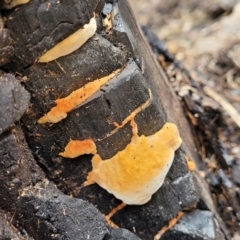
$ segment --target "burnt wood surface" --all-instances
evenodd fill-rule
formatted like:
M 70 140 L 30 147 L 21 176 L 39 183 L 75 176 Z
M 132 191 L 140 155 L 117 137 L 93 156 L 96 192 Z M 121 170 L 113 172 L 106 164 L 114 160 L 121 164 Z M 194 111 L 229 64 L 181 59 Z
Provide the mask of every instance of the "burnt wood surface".
M 153 239 L 154 235 L 181 211 L 191 210 L 196 207 L 200 197 L 199 190 L 194 177 L 188 170 L 184 155 L 184 151 L 193 159 L 198 158 L 189 126 L 178 101 L 139 30 L 128 4 L 125 0 L 113 1 L 68 1 L 68 3 L 56 1 L 51 2 L 34 0 L 27 4 L 5 13 L 7 27 L 14 41 L 14 54 L 4 67 L 5 71 L 22 73 L 19 78 L 31 96 L 30 106 L 22 118 L 21 124 L 11 125 L 20 118 L 12 116 L 11 122 L 0 137 L 1 176 L 0 207 L 6 211 L 16 213 L 14 218 L 20 227 L 24 228 L 29 235 L 35 239 L 121 239 L 121 235 L 124 239 Z M 106 223 L 100 213 L 107 214 L 121 202 L 96 184 L 83 188 L 82 184 L 91 168 L 91 156 L 85 155 L 70 160 L 59 156 L 70 139 L 82 140 L 91 137 L 97 145 L 98 152 L 103 159 L 111 158 L 119 151 L 124 149 L 132 137 L 132 130 L 129 122 L 112 135 L 108 134 L 117 127 L 112 122 L 122 123 L 125 118 L 149 99 L 152 91 L 152 100 L 149 106 L 136 115 L 135 119 L 139 129 L 139 134 L 150 135 L 160 130 L 166 120 L 177 124 L 184 142 L 183 147 L 176 152 L 174 162 L 163 185 L 146 205 L 138 206 L 127 206 L 110 219 L 120 227 L 134 232 L 137 236 L 126 230 L 112 230 Z M 99 89 L 92 97 L 69 113 L 65 119 L 55 124 L 40 124 L 36 122 L 54 106 L 56 99 L 66 97 L 73 91 L 94 80 L 110 74 L 117 69 L 122 69 L 121 73 Z M 52 47 L 88 22 L 95 14 L 98 25 L 97 33 L 79 49 L 69 55 L 48 63 L 36 63 L 37 59 Z M 112 18 L 112 29 L 109 34 L 101 24 L 106 15 L 106 5 L 111 8 Z M 217 227 L 213 224 L 208 231 L 215 231 Z M 171 239 L 174 233 L 170 233 L 166 239 Z M 28 145 L 26 144 L 22 131 L 24 132 Z M 1 107 L 5 102 L 0 98 Z M 10 199 L 15 203 L 9 205 Z M 213 216 L 209 221 L 214 222 Z
M 13 54 L 14 53 L 14 49 L 12 45 L 13 42 L 11 36 L 10 37 L 10 32 L 5 28 L 4 27 L 4 22 L 1 16 L 1 12 L 0 15 L 0 67 L 7 63 L 9 59 Z
M 0 100 L 1 104 L 0 113 L 0 134 L 4 132 L 6 130 L 15 122 L 19 120 L 28 107 L 28 103 L 30 98 L 30 94 L 21 86 L 20 82 L 11 75 L 9 74 L 0 75 Z
M 11 30 L 11 34 L 14 41 L 15 53 L 5 67 L 13 72 L 17 71 L 21 71 L 26 67 L 33 63 L 45 52 L 54 46 L 62 40 L 82 27 L 90 21 L 100 1 L 100 0 L 77 1 L 73 0 L 60 2 L 56 0 L 50 2 L 46 1 L 33 0 L 28 4 L 22 5 L 11 11 L 9 13 L 6 23 L 7 27 Z
M 35 239 L 83 239 L 111 239 L 111 229 L 106 223 L 103 217 L 95 207 L 89 203 L 80 199 L 70 197 L 62 194 L 53 183 L 48 180 L 40 168 L 35 163 L 35 161 L 25 141 L 23 133 L 19 127 L 15 127 L 14 132 L 8 131 L 1 135 L 0 140 L 0 154 L 1 160 L 0 169 L 1 173 L 0 190 L 0 207 L 5 210 L 14 214 L 12 224 L 27 231 L 27 234 Z M 123 233 L 127 234 L 125 230 L 120 229 L 118 233 L 119 237 Z M 129 231 L 128 235 L 130 240 L 132 235 Z M 138 239 L 133 236 L 133 239 Z

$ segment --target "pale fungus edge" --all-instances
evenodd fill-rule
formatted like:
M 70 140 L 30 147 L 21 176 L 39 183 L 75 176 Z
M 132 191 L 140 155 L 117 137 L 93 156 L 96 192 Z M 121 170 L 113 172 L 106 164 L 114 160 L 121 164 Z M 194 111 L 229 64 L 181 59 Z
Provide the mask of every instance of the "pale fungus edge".
M 95 34 L 97 27 L 97 25 L 95 17 L 93 17 L 88 24 L 86 24 L 81 28 L 63 40 L 51 49 L 38 59 L 38 62 L 45 63 L 45 62 L 49 62 L 57 59 L 60 57 L 68 55 L 73 52 L 80 48 L 83 44 Z

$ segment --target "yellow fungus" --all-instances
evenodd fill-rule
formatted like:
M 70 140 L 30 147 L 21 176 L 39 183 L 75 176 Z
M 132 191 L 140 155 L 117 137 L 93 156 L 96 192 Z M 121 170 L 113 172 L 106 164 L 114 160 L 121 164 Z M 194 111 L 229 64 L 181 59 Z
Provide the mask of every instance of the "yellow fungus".
M 187 166 L 189 171 L 194 171 L 196 168 L 195 163 L 187 156 L 185 156 L 186 162 L 187 162 Z
M 78 30 L 55 46 L 38 59 L 38 62 L 48 62 L 69 54 L 73 52 L 79 48 L 90 38 L 95 34 L 97 27 L 96 21 L 94 17 L 93 17 L 88 24 L 85 24 L 82 28 Z
M 100 89 L 100 87 L 106 83 L 120 71 L 120 69 L 115 71 L 111 74 L 102 78 L 94 80 L 93 82 L 88 83 L 81 88 L 80 88 L 75 91 L 74 91 L 68 96 L 64 98 L 60 99 L 58 99 L 55 101 L 57 105 L 51 109 L 48 113 L 38 120 L 38 123 L 43 124 L 48 122 L 52 123 L 56 123 L 67 117 L 67 113 L 69 112 L 81 104 L 90 97 L 96 92 Z
M 107 137 L 115 133 L 121 128 L 131 121 L 133 135 L 130 143 L 121 151 L 120 151 L 110 159 L 103 160 L 98 153 L 97 155 L 95 143 L 90 138 L 88 144 L 82 145 L 83 141 L 70 141 L 65 148 L 64 152 L 59 154 L 64 157 L 73 158 L 85 154 L 93 154 L 92 163 L 92 170 L 88 175 L 87 179 L 84 183 L 85 186 L 96 183 L 119 199 L 123 201 L 124 204 L 142 205 L 149 201 L 154 193 L 160 188 L 173 162 L 175 152 L 180 146 L 182 141 L 181 139 L 176 124 L 166 122 L 162 129 L 150 136 L 138 135 L 138 129 L 134 119 L 137 113 L 138 113 L 147 107 L 151 101 L 151 91 L 149 90 L 150 97 L 147 101 L 137 108 L 126 117 L 121 124 L 117 124 L 116 128 L 107 135 Z
M 126 147 L 124 150 L 120 151 L 111 158 L 103 161 L 99 155 L 92 152 L 94 155 L 92 159 L 92 170 L 88 175 L 87 180 L 84 184 L 85 186 L 96 183 L 111 193 L 117 198 L 121 200 L 126 204 L 140 205 L 144 204 L 150 200 L 152 195 L 160 188 L 172 164 L 174 157 L 174 153 L 180 146 L 182 142 L 176 125 L 172 123 L 166 123 L 161 130 L 150 136 L 138 136 L 137 126 L 133 119 L 131 123 L 133 131 L 133 136 L 130 143 Z M 66 151 L 60 155 L 69 157 L 67 151 Z
M 80 141 L 78 140 L 70 140 L 70 141 L 66 147 L 64 152 L 59 154 L 60 156 L 65 157 L 71 158 L 75 158 L 78 156 L 85 154 L 94 154 L 97 152 L 95 143 L 91 139 L 88 139 Z

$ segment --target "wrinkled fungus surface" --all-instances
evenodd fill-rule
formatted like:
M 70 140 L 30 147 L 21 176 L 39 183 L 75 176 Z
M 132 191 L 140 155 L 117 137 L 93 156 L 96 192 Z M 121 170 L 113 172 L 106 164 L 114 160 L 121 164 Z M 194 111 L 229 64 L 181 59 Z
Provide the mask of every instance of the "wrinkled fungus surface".
M 161 130 L 150 136 L 138 135 L 137 125 L 132 118 L 131 123 L 133 134 L 131 141 L 124 150 L 120 151 L 110 159 L 102 160 L 100 156 L 94 151 L 90 153 L 95 154 L 92 159 L 92 171 L 88 174 L 87 181 L 83 184 L 86 186 L 94 183 L 98 184 L 126 204 L 140 205 L 144 204 L 150 200 L 152 195 L 160 188 L 172 164 L 174 157 L 174 153 L 180 146 L 182 141 L 177 128 L 175 124 L 171 123 L 166 123 Z M 67 145 L 64 152 L 59 155 L 69 157 L 73 154 L 69 150 L 69 145 Z M 77 155 L 75 151 L 74 156 L 81 155 L 83 151 L 81 149 Z M 89 148 L 85 152 L 89 153 Z M 69 144 L 71 145 L 71 140 Z

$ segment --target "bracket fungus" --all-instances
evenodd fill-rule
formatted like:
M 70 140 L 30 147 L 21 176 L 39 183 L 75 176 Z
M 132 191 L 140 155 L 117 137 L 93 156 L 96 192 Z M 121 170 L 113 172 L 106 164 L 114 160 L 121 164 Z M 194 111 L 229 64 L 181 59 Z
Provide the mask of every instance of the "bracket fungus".
M 123 203 L 131 205 L 142 205 L 149 201 L 154 193 L 160 188 L 173 162 L 175 152 L 180 146 L 182 141 L 181 139 L 176 125 L 172 123 L 165 123 L 162 129 L 150 136 L 138 135 L 138 129 L 133 117 L 131 123 L 133 135 L 131 141 L 124 150 L 120 151 L 110 159 L 102 160 L 100 156 L 96 152 L 94 140 L 88 139 L 90 148 L 86 145 L 86 150 L 82 148 L 84 141 L 79 141 L 79 145 L 74 147 L 79 147 L 79 153 L 72 155 L 71 150 L 71 144 L 75 143 L 71 140 L 66 147 L 64 152 L 59 154 L 62 156 L 67 157 L 75 157 L 86 153 L 90 153 L 94 155 L 92 159 L 92 171 L 88 174 L 87 181 L 84 182 L 84 186 L 96 183 L 119 199 L 123 201 Z
M 44 63 L 45 62 L 49 62 L 63 56 L 65 56 L 73 52 L 79 48 L 90 38 L 95 34 L 97 27 L 97 25 L 95 17 L 93 17 L 88 24 L 86 24 L 80 29 L 75 32 L 59 43 L 51 49 L 38 59 L 38 62 Z

